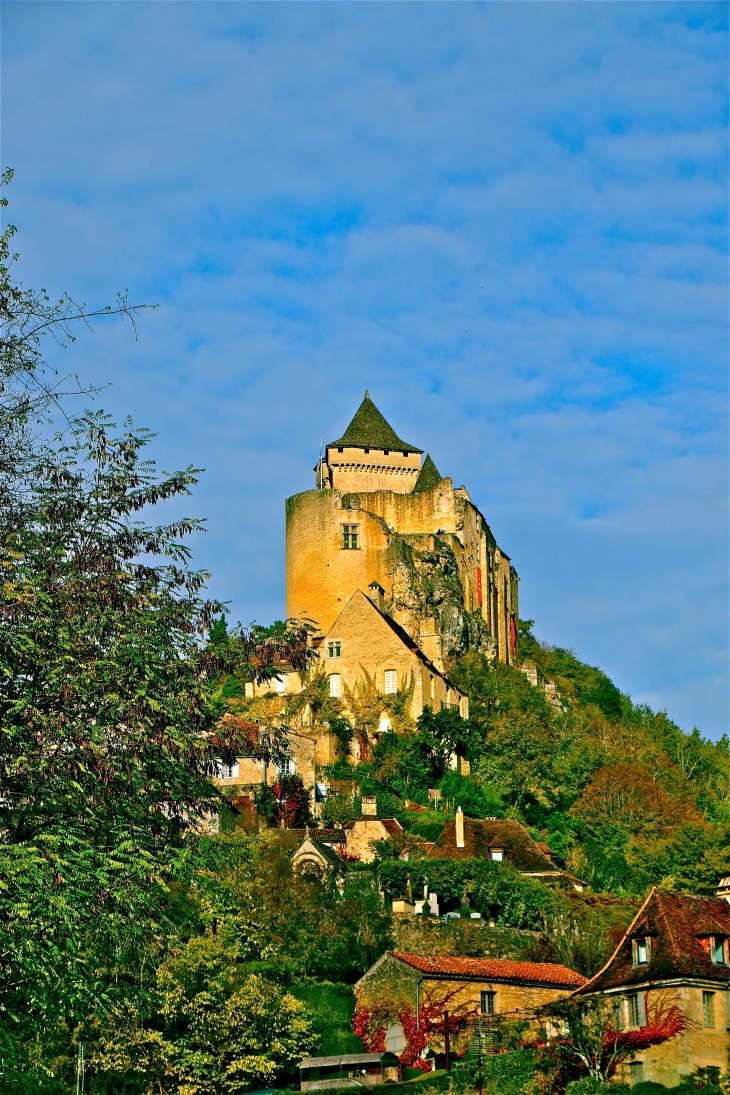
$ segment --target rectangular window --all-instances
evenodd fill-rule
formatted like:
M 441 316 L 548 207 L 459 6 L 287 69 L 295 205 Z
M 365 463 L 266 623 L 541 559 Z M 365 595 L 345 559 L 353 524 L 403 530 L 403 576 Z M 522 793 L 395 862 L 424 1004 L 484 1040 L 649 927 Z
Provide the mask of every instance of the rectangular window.
M 494 861 L 500 862 L 504 860 L 504 849 L 500 847 L 491 847 L 490 850 L 490 858 Z
M 710 947 L 711 959 L 715 964 L 724 965 L 726 964 L 725 955 L 725 940 L 721 937 L 716 937 L 714 936 L 710 938 Z
M 338 641 L 328 642 L 328 658 L 339 658 L 341 655 L 341 643 Z
M 632 1087 L 643 1082 L 644 1078 L 643 1062 L 635 1061 L 630 1063 L 629 1067 L 630 1071 L 630 1082 Z
M 329 686 L 330 696 L 339 698 L 341 695 L 341 676 L 337 673 L 329 675 Z
M 239 773 L 239 766 L 237 762 L 231 765 L 221 764 L 220 763 L 218 772 L 219 778 L 228 779 L 234 779 L 238 777 Z
M 635 1028 L 639 1027 L 639 1000 L 637 992 L 627 995 L 628 1008 L 629 1026 L 631 1028 Z
M 648 964 L 650 960 L 650 938 L 645 938 L 634 939 L 632 942 L 633 958 L 633 965 L 635 966 Z
M 275 677 L 273 682 L 274 686 L 274 691 L 279 694 L 283 694 L 286 690 L 286 680 L 283 676 L 281 677 Z
M 492 991 L 481 991 L 481 1015 L 492 1015 L 496 1014 L 496 992 Z
M 287 758 L 282 762 L 281 766 L 277 766 L 277 770 L 280 775 L 286 775 L 284 776 L 294 775 L 296 770 L 296 763 L 292 758 Z
M 433 674 L 430 674 L 429 680 L 430 688 L 430 698 L 432 701 L 435 697 L 435 683 Z
M 397 681 L 397 671 L 393 670 L 385 670 L 384 675 L 384 694 L 395 694 L 398 688 Z
M 715 1026 L 714 992 L 703 991 L 703 1012 L 704 1026 L 712 1030 Z
M 347 524 L 342 526 L 343 534 L 343 550 L 357 550 L 358 546 L 358 526 L 355 524 Z

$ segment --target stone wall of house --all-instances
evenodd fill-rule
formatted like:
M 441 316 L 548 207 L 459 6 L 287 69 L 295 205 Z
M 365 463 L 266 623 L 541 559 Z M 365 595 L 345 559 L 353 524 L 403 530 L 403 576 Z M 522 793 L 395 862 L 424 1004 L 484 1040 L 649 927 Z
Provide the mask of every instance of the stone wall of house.
M 684 984 L 672 989 L 657 988 L 647 993 L 647 1005 L 652 991 L 663 994 L 671 1002 L 676 1002 L 690 1021 L 690 1028 L 683 1034 L 651 1048 L 639 1051 L 621 1066 L 617 1077 L 627 1083 L 631 1081 L 631 1060 L 643 1063 L 643 1078 L 674 1088 L 682 1076 L 691 1074 L 696 1068 L 712 1066 L 720 1068 L 722 1073 L 726 1072 L 730 1058 L 730 1014 L 728 1009 L 730 994 L 721 984 L 713 985 L 707 984 L 703 991 L 712 991 L 714 995 L 714 1028 L 705 1027 L 702 993 L 704 988 Z
M 356 821 L 354 827 L 347 832 L 347 851 L 349 855 L 355 856 L 362 862 L 372 862 L 375 857 L 371 846 L 372 842 L 387 839 L 390 835 L 380 819 L 374 818 L 361 818 Z

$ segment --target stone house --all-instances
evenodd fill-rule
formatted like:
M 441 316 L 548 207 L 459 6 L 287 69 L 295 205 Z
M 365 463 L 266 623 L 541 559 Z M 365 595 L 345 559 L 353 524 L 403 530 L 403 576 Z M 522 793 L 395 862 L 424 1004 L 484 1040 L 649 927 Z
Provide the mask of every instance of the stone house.
M 238 800 L 247 799 L 252 801 L 258 788 L 263 784 L 272 785 L 280 775 L 300 775 L 305 786 L 314 796 L 316 765 L 316 742 L 314 738 L 289 729 L 285 737 L 290 750 L 290 756 L 280 767 L 249 756 L 240 756 L 232 763 L 219 763 L 214 781 L 234 803 L 243 806 Z M 244 729 L 255 738 L 266 729 L 256 723 L 237 718 L 238 729 Z M 224 722 L 231 716 L 224 716 Z
M 385 1027 L 398 1022 L 398 1016 L 408 1011 L 426 1021 L 429 1014 L 442 1014 L 442 1009 L 467 1021 L 466 1027 L 452 1036 L 452 1049 L 457 1053 L 464 1050 L 473 1036 L 473 1020 L 480 1017 L 487 1021 L 499 1018 L 535 1022 L 534 1013 L 538 1008 L 568 995 L 587 980 L 579 973 L 559 964 L 436 955 L 424 956 L 388 950 L 354 986 L 359 1008 L 377 1009 L 379 1023 Z M 437 1034 L 431 1041 L 431 1051 L 443 1053 L 443 1036 Z
M 676 1004 L 690 1022 L 686 1032 L 639 1052 L 622 1066 L 619 1078 L 635 1083 L 645 1080 L 672 1086 L 699 1067 L 716 1066 L 724 1073 L 728 1067 L 730 964 L 730 905 L 726 899 L 669 893 L 653 888 L 606 965 L 577 991 L 577 995 L 603 994 L 613 1000 L 619 1029 L 640 1030 L 655 1021 L 657 1005 Z
M 487 858 L 497 862 L 510 863 L 521 873 L 544 882 L 570 886 L 580 891 L 585 884 L 560 869 L 552 861 L 552 854 L 547 844 L 535 842 L 520 823 L 513 819 L 476 819 L 465 817 L 459 807 L 455 819 L 447 820 L 443 831 L 428 853 L 427 859 L 460 859 Z
M 378 818 L 377 813 L 377 803 L 375 797 L 363 796 L 360 817 L 346 822 L 343 828 L 346 835 L 346 849 L 348 854 L 362 862 L 372 862 L 375 858 L 374 843 L 403 833 L 403 826 L 394 818 Z

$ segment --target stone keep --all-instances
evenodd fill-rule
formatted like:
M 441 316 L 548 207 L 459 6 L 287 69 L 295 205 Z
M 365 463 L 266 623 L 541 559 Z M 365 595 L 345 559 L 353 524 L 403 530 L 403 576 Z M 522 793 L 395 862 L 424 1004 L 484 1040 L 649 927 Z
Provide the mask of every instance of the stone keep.
M 293 496 L 286 501 L 287 616 L 314 619 L 322 632 L 327 632 L 354 592 L 362 590 L 414 639 L 426 656 L 442 671 L 448 657 L 478 649 L 509 664 L 514 660 L 518 614 L 517 576 L 508 556 L 499 548 L 486 520 L 462 486 L 455 488 L 450 478 L 442 478 L 428 454 L 422 462 L 423 451 L 402 441 L 371 401 L 368 392 L 342 438 L 329 444 L 316 468 L 316 488 Z

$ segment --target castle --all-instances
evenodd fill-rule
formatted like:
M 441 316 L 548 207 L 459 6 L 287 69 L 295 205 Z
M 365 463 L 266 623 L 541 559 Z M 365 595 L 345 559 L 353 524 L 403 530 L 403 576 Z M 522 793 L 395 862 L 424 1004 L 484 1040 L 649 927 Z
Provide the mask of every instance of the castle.
M 273 683 L 246 686 L 247 712 L 258 720 L 286 719 L 293 754 L 286 771 L 301 773 L 308 787 L 316 783 L 318 771 L 337 760 L 342 748 L 331 730 L 332 718 L 346 718 L 355 728 L 350 759 L 363 759 L 382 733 L 411 729 L 424 709 L 452 708 L 468 718 L 468 698 L 448 677 L 449 660 L 474 649 L 510 665 L 515 659 L 518 617 L 518 578 L 508 556 L 499 548 L 486 520 L 462 486 L 454 488 L 451 478 L 440 476 L 430 455 L 400 439 L 366 393 L 363 401 L 341 438 L 328 444 L 317 465 L 315 487 L 286 500 L 286 617 L 312 620 L 319 629 L 313 643 L 319 655 L 315 670 L 305 679 L 283 666 Z M 252 787 L 267 775 L 258 772 L 259 762 L 242 760 L 220 781 Z

